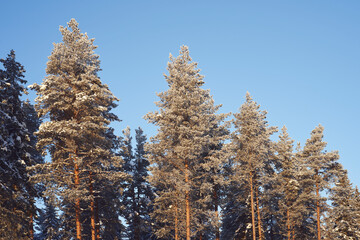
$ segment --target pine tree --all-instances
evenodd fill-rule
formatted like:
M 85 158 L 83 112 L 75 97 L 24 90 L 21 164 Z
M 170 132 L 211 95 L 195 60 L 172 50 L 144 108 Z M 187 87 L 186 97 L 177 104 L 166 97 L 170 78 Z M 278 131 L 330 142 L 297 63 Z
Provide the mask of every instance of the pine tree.
M 251 217 L 251 223 L 246 223 L 246 229 L 251 225 L 252 231 L 247 237 L 251 236 L 255 240 L 258 232 L 259 239 L 263 239 L 262 234 L 261 211 L 260 207 L 261 199 L 261 187 L 265 187 L 265 173 L 271 169 L 270 160 L 273 154 L 273 145 L 269 138 L 276 131 L 276 127 L 269 127 L 266 118 L 266 112 L 259 110 L 260 106 L 253 100 L 248 92 L 246 95 L 246 101 L 241 107 L 239 113 L 234 114 L 233 124 L 236 130 L 232 135 L 232 140 L 229 148 L 233 153 L 233 177 L 232 181 L 236 182 L 240 186 L 242 186 L 243 196 L 239 201 L 248 205 L 248 213 Z M 243 217 L 244 220 L 249 217 Z
M 247 237 L 251 236 L 251 215 L 248 210 L 250 199 L 247 189 L 244 183 L 239 183 L 238 181 L 234 181 L 233 178 L 235 167 L 234 169 L 235 162 L 233 158 L 229 158 L 229 162 L 224 167 L 224 174 L 226 178 L 229 182 L 225 187 L 224 192 L 224 202 L 222 208 L 222 230 L 221 239 L 229 239 L 240 240 L 247 239 Z
M 99 56 L 93 52 L 97 47 L 93 45 L 94 39 L 89 39 L 87 34 L 81 34 L 77 23 L 73 18 L 68 24 L 69 28 L 60 27 L 63 43 L 54 44 L 54 48 L 47 64 L 47 76 L 41 85 L 34 84 L 33 87 L 38 93 L 36 109 L 40 117 L 50 120 L 42 123 L 37 134 L 39 138 L 38 147 L 45 154 L 50 152 L 52 161 L 36 167 L 42 172 L 33 177 L 34 181 L 42 182 L 46 185 L 45 196 L 60 199 L 61 206 L 56 206 L 75 219 L 75 224 L 68 222 L 67 225 L 72 225 L 71 229 L 76 229 L 76 235 L 69 230 L 67 234 L 77 239 L 82 239 L 82 211 L 82 206 L 86 206 L 89 210 L 90 217 L 91 239 L 98 239 L 98 228 L 96 208 L 96 198 L 102 198 L 102 189 L 98 184 L 102 179 L 106 179 L 114 184 L 115 188 L 120 188 L 120 183 L 125 177 L 124 173 L 117 171 L 112 171 L 112 168 L 121 167 L 122 160 L 111 151 L 113 141 L 107 136 L 110 122 L 118 120 L 117 116 L 110 112 L 116 105 L 117 98 L 112 94 L 107 85 L 103 84 L 97 74 L 101 70 Z
M 294 186 L 290 186 L 290 190 L 294 189 L 294 192 L 291 193 L 296 197 L 296 201 L 292 205 L 292 212 L 289 212 L 293 214 L 292 222 L 292 228 L 291 235 L 292 239 L 314 239 L 314 236 L 316 236 L 316 222 L 313 216 L 314 214 L 312 206 L 316 205 L 315 204 L 314 194 L 314 188 L 313 171 L 309 169 L 307 161 L 302 156 L 302 150 L 299 142 L 296 147 L 296 151 L 293 157 L 294 159 L 295 181 L 293 182 Z M 296 192 L 296 188 L 298 191 Z
M 124 129 L 124 150 L 122 154 L 124 161 L 124 167 L 127 173 L 132 176 L 132 180 L 128 185 L 123 194 L 126 210 L 126 217 L 128 224 L 128 235 L 129 239 L 138 240 L 146 240 L 152 238 L 152 230 L 150 218 L 150 214 L 152 210 L 151 202 L 153 201 L 154 197 L 150 184 L 145 180 L 148 175 L 147 170 L 149 163 L 145 156 L 146 153 L 144 149 L 146 138 L 141 128 L 136 129 L 136 137 L 135 135 L 136 142 L 135 153 L 132 152 L 130 128 Z
M 204 223 L 198 222 L 203 214 L 207 215 L 208 207 L 204 208 L 199 196 L 201 187 L 195 179 L 201 176 L 206 180 L 205 176 L 218 169 L 212 169 L 211 164 L 205 162 L 205 157 L 213 145 L 211 131 L 224 117 L 223 115 L 216 116 L 216 112 L 220 106 L 214 106 L 213 100 L 208 91 L 200 88 L 204 84 L 203 77 L 200 73 L 196 63 L 190 58 L 188 47 L 182 46 L 179 57 L 174 58 L 170 55 L 168 66 L 169 75 L 164 75 L 169 86 L 168 90 L 159 94 L 160 101 L 156 103 L 160 110 L 146 115 L 146 119 L 158 126 L 158 134 L 152 138 L 148 147 L 151 174 L 149 178 L 151 185 L 155 188 L 157 197 L 154 203 L 154 211 L 152 215 L 156 221 L 164 223 L 158 224 L 155 233 L 159 238 L 173 238 L 177 240 L 183 238 L 188 240 L 193 236 L 201 234 Z M 203 184 L 206 194 L 205 199 L 213 196 L 214 184 L 209 184 L 207 190 Z M 206 170 L 210 172 L 202 175 L 200 171 Z
M 282 226 L 283 238 L 285 239 L 291 240 L 293 236 L 294 224 L 296 219 L 296 215 L 295 202 L 298 197 L 299 193 L 299 183 L 297 179 L 297 166 L 296 159 L 293 152 L 293 145 L 294 141 L 290 139 L 286 129 L 285 125 L 282 129 L 281 135 L 279 137 L 279 141 L 276 146 L 277 153 L 277 157 L 281 165 L 281 171 L 279 176 L 281 183 L 280 189 L 276 189 L 276 191 L 280 192 L 282 195 L 280 200 L 279 209 L 282 216 L 278 221 Z
M 312 175 L 311 179 L 313 182 L 313 199 L 315 200 L 315 204 L 313 207 L 316 217 L 316 231 L 317 239 L 320 240 L 321 238 L 321 216 L 326 208 L 326 198 L 321 196 L 321 192 L 324 190 L 329 189 L 331 180 L 334 176 L 334 172 L 337 166 L 337 161 L 339 158 L 338 152 L 327 152 L 324 150 L 327 144 L 327 143 L 323 141 L 323 132 L 324 128 L 320 125 L 313 130 L 311 134 L 311 138 L 307 140 L 303 150 L 301 156 L 304 160 L 308 168 L 312 171 Z
M 27 94 L 26 88 L 22 85 L 27 81 L 23 79 L 25 70 L 23 66 L 15 60 L 15 52 L 12 50 L 6 59 L 0 59 L 0 62 L 4 65 L 4 70 L 0 70 L 0 142 L 1 146 L 0 153 L 0 222 L 0 238 L 11 239 L 26 238 L 33 239 L 33 219 L 36 208 L 34 204 L 34 199 L 37 195 L 37 189 L 29 181 L 28 177 L 31 173 L 26 168 L 42 161 L 42 159 L 36 151 L 35 146 L 36 138 L 32 135 L 38 126 L 38 120 L 36 115 L 31 115 L 31 105 L 27 102 L 22 101 L 20 98 L 24 93 Z
M 359 216 L 356 215 L 359 211 L 356 206 L 356 194 L 355 190 L 349 180 L 347 176 L 347 171 L 343 169 L 339 166 L 336 173 L 337 179 L 334 186 L 330 189 L 330 197 L 332 208 L 330 208 L 327 219 L 327 234 L 330 239 L 347 239 L 351 240 L 360 239 L 360 233 Z

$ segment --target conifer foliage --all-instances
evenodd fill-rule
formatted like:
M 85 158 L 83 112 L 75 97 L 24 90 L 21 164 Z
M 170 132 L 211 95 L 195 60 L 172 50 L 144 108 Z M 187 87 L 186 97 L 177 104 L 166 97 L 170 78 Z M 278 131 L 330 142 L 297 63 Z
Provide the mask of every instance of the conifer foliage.
M 311 133 L 303 148 L 298 144 L 294 152 L 294 141 L 289 136 L 287 128 L 283 127 L 277 142 L 271 139 L 277 128 L 269 126 L 266 114 L 247 92 L 244 102 L 231 121 L 224 121 L 229 114 L 218 114 L 221 105 L 215 105 L 209 90 L 203 89 L 204 81 L 196 62 L 191 61 L 188 46 L 182 46 L 178 57 L 170 56 L 165 77 L 169 89 L 158 94 L 157 111 L 148 113 L 144 118 L 156 126 L 158 131 L 149 141 L 141 128 L 135 129 L 135 146 L 128 126 L 123 132 L 123 137 L 116 136 L 114 128 L 110 127 L 111 122 L 120 120 L 112 111 L 117 105 L 117 99 L 99 77 L 100 65 L 99 56 L 95 54 L 94 40 L 81 32 L 76 21 L 72 18 L 66 27 L 60 27 L 63 42 L 55 44 L 46 67 L 47 75 L 41 84 L 34 84 L 30 87 L 37 91 L 36 106 L 21 99 L 26 92 L 23 66 L 17 62 L 13 51 L 4 59 L 0 59 L 1 66 L 0 73 L 0 239 L 28 239 L 45 240 L 49 239 L 134 240 L 192 240 L 335 239 L 360 240 L 360 194 L 358 188 L 352 186 L 346 171 L 338 161 L 339 152 L 325 150 L 324 129 L 320 124 Z M 45 204 L 34 204 L 41 196 Z M 50 156 L 45 163 L 40 153 Z M 233 133 L 228 129 L 232 123 Z
M 244 221 L 251 220 L 250 222 L 241 223 L 248 229 L 253 230 L 248 232 L 245 237 L 255 239 L 263 239 L 262 219 L 263 213 L 260 205 L 261 201 L 262 189 L 264 189 L 267 171 L 271 171 L 270 159 L 273 157 L 274 147 L 269 137 L 276 131 L 276 127 L 269 127 L 266 118 L 266 111 L 259 111 L 260 106 L 252 98 L 248 92 L 246 95 L 246 101 L 241 107 L 239 113 L 234 114 L 233 123 L 235 130 L 231 137 L 231 142 L 228 147 L 232 154 L 232 176 L 231 181 L 235 182 L 240 188 L 241 193 L 238 193 L 239 199 L 233 199 L 243 206 L 247 209 L 234 214 L 245 214 L 242 217 Z
M 339 158 L 338 152 L 326 152 L 325 149 L 327 143 L 323 141 L 323 135 L 324 127 L 319 124 L 311 133 L 311 138 L 307 140 L 303 150 L 301 156 L 304 160 L 308 169 L 310 169 L 312 173 L 311 180 L 313 181 L 312 185 L 313 189 L 313 196 L 314 204 L 312 207 L 316 214 L 316 231 L 317 239 L 320 240 L 322 231 L 322 225 L 321 221 L 322 215 L 326 209 L 326 198 L 322 197 L 320 193 L 325 190 L 329 190 L 331 181 L 334 177 L 334 172 L 338 165 L 337 161 Z
M 35 199 L 38 195 L 37 189 L 29 181 L 30 172 L 26 168 L 42 161 L 41 157 L 35 149 L 36 137 L 33 136 L 33 132 L 36 131 L 39 123 L 37 116 L 33 114 L 33 108 L 31 104 L 20 99 L 23 93 L 27 94 L 26 88 L 23 86 L 27 81 L 23 79 L 25 70 L 23 66 L 15 60 L 15 52 L 12 50 L 6 59 L 0 59 L 4 69 L 0 71 L 0 174 L 0 238 L 7 239 L 33 238 L 33 218 L 35 215 Z
M 125 209 L 125 219 L 126 217 L 128 227 L 127 232 L 128 238 L 132 240 L 149 240 L 153 238 L 150 216 L 152 209 L 152 202 L 154 198 L 153 190 L 145 178 L 148 176 L 147 168 L 149 163 L 145 156 L 146 154 L 144 147 L 146 141 L 146 137 L 140 127 L 134 131 L 137 133 L 135 134 L 136 145 L 133 153 L 132 148 L 130 129 L 128 126 L 123 132 L 124 134 L 123 149 L 121 154 L 124 160 L 124 168 L 125 172 L 132 176 L 132 181 L 128 182 L 123 195 L 123 202 Z
M 356 206 L 357 197 L 356 190 L 352 186 L 347 176 L 347 171 L 340 166 L 338 166 L 336 176 L 337 179 L 334 185 L 330 191 L 330 198 L 332 206 L 329 211 L 327 222 L 327 237 L 331 239 L 347 239 L 351 240 L 360 239 L 360 232 L 359 221 L 360 219 L 358 206 Z
M 205 176 L 218 171 L 217 167 L 214 169 L 209 162 L 217 159 L 214 153 L 212 157 L 206 158 L 211 148 L 214 144 L 211 133 L 215 126 L 220 126 L 220 123 L 225 116 L 215 114 L 220 106 L 215 106 L 213 100 L 208 91 L 201 88 L 204 83 L 203 76 L 199 74 L 196 63 L 190 58 L 188 47 L 183 46 L 180 51 L 180 55 L 176 58 L 171 56 L 168 65 L 168 73 L 165 77 L 170 89 L 159 94 L 160 101 L 156 103 L 160 110 L 149 114 L 145 116 L 149 121 L 159 127 L 157 135 L 152 138 L 148 148 L 151 174 L 148 178 L 156 191 L 157 198 L 155 199 L 153 217 L 157 221 L 155 234 L 161 238 L 188 239 L 197 235 L 200 239 L 204 232 L 205 222 L 209 219 L 200 216 L 208 216 L 209 209 L 206 205 L 210 204 L 216 184 L 212 179 Z M 216 212 L 215 207 L 212 202 L 211 212 Z M 198 182 L 199 179 L 204 180 L 202 187 Z M 222 137 L 218 137 L 216 141 L 221 142 Z
M 73 19 L 68 23 L 68 27 L 60 27 L 63 43 L 54 44 L 54 48 L 47 64 L 47 76 L 41 85 L 34 84 L 33 87 L 38 93 L 36 108 L 40 117 L 49 120 L 42 123 L 37 134 L 39 138 L 38 145 L 43 154 L 50 153 L 52 161 L 36 167 L 41 172 L 34 177 L 34 181 L 44 181 L 46 187 L 45 196 L 56 198 L 60 202 L 57 206 L 66 214 L 70 214 L 74 221 L 66 224 L 74 227 L 65 233 L 68 237 L 79 239 L 95 239 L 100 237 L 98 217 L 95 198 L 101 198 L 101 187 L 96 185 L 103 179 L 107 179 L 113 183 L 115 188 L 119 189 L 125 176 L 122 172 L 109 170 L 113 167 L 121 167 L 122 160 L 111 151 L 113 143 L 107 135 L 109 129 L 108 124 L 112 121 L 119 119 L 109 111 L 115 107 L 117 99 L 101 81 L 97 74 L 100 70 L 99 56 L 93 52 L 97 47 L 93 45 L 94 39 L 89 39 L 87 35 L 80 33 L 77 22 Z M 84 207 L 88 208 L 90 217 L 91 236 L 85 236 L 82 215 Z

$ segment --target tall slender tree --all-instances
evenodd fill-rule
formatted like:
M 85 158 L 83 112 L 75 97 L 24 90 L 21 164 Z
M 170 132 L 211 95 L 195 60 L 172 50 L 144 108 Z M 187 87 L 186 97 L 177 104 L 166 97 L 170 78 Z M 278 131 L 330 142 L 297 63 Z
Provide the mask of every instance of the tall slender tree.
M 241 107 L 239 113 L 234 114 L 235 119 L 233 121 L 235 131 L 232 135 L 231 139 L 232 139 L 229 149 L 233 152 L 233 181 L 244 187 L 244 192 L 249 199 L 248 206 L 248 210 L 251 216 L 251 223 L 247 226 L 251 226 L 252 232 L 249 236 L 250 236 L 255 240 L 257 235 L 261 240 L 262 238 L 261 211 L 259 203 L 261 192 L 261 187 L 264 187 L 264 176 L 266 168 L 272 168 L 269 165 L 269 160 L 272 154 L 274 146 L 270 139 L 270 136 L 277 131 L 275 127 L 269 127 L 266 118 L 266 111 L 259 111 L 260 106 L 252 98 L 248 92 L 246 95 L 246 101 Z M 257 225 L 259 229 L 255 229 Z
M 34 235 L 33 224 L 33 219 L 36 208 L 34 203 L 34 199 L 37 195 L 37 189 L 29 181 L 30 172 L 26 168 L 43 161 L 35 149 L 36 138 L 32 134 L 37 129 L 39 121 L 36 115 L 31 114 L 32 107 L 30 103 L 22 101 L 20 98 L 24 93 L 27 94 L 26 88 L 23 86 L 27 81 L 23 79 L 25 70 L 23 66 L 15 60 L 15 53 L 12 49 L 6 59 L 0 59 L 4 69 L 0 69 L 0 172 L 0 223 L 0 238 L 9 239 L 15 239 L 26 238 L 33 239 Z
M 330 184 L 331 180 L 334 176 L 334 172 L 337 168 L 339 156 L 337 152 L 326 152 L 325 149 L 327 143 L 323 141 L 323 135 L 324 127 L 319 124 L 311 133 L 311 137 L 307 140 L 302 153 L 302 157 L 305 161 L 308 168 L 312 171 L 313 189 L 315 204 L 316 205 L 312 207 L 315 211 L 316 219 L 316 236 L 318 240 L 322 239 L 321 238 L 321 218 L 326 208 L 326 198 L 321 196 L 321 192 L 330 188 Z
M 279 140 L 276 146 L 277 157 L 281 166 L 281 172 L 279 173 L 279 177 L 281 184 L 279 189 L 275 189 L 282 195 L 281 197 L 279 206 L 280 214 L 283 216 L 277 220 L 281 223 L 282 227 L 283 238 L 290 240 L 294 238 L 293 232 L 294 228 L 294 223 L 297 217 L 297 210 L 295 206 L 296 201 L 299 195 L 299 183 L 297 177 L 298 165 L 297 160 L 293 152 L 293 148 L 294 140 L 290 139 L 289 135 L 287 132 L 287 128 L 284 126 L 280 135 Z
M 151 174 L 149 178 L 151 184 L 155 187 L 157 198 L 154 203 L 154 211 L 153 216 L 158 220 L 166 220 L 154 233 L 159 237 L 179 239 L 184 238 L 188 240 L 193 236 L 200 234 L 202 223 L 197 222 L 199 214 L 205 214 L 205 209 L 201 210 L 202 205 L 198 198 L 200 191 L 197 182 L 201 170 L 199 168 L 204 161 L 204 153 L 209 150 L 212 143 L 211 129 L 218 123 L 223 116 L 216 116 L 216 112 L 220 106 L 215 106 L 213 100 L 208 91 L 201 88 L 204 83 L 202 76 L 197 68 L 197 63 L 193 62 L 189 54 L 188 47 L 182 46 L 178 58 L 173 58 L 170 54 L 170 61 L 168 65 L 169 74 L 165 77 L 170 89 L 159 94 L 160 101 L 156 103 L 160 110 L 146 115 L 146 119 L 158 126 L 158 134 L 152 138 L 148 147 Z M 207 171 L 212 172 L 209 164 Z M 213 195 L 213 191 L 206 190 Z
M 152 239 L 152 230 L 150 216 L 152 206 L 151 202 L 154 200 L 154 195 L 151 187 L 145 178 L 148 176 L 147 169 L 149 163 L 145 156 L 144 144 L 146 143 L 146 137 L 143 132 L 143 130 L 139 127 L 135 132 L 136 145 L 133 153 L 132 149 L 130 132 L 130 128 L 127 128 L 124 132 L 124 148 L 123 153 L 124 165 L 127 173 L 132 176 L 132 180 L 124 191 L 123 197 L 125 204 L 125 214 L 128 224 L 128 235 L 129 239 L 138 240 L 143 240 Z
M 76 234 L 69 232 L 70 236 L 77 239 L 83 239 L 82 212 L 82 206 L 86 205 L 90 212 L 91 236 L 85 237 L 93 240 L 97 238 L 95 195 L 94 189 L 98 190 L 98 198 L 101 198 L 101 188 L 96 184 L 102 179 L 107 179 L 117 186 L 121 186 L 119 182 L 124 179 L 125 174 L 118 171 L 112 171 L 112 167 L 121 167 L 122 160 L 111 151 L 113 143 L 108 136 L 109 122 L 118 120 L 117 116 L 110 112 L 116 105 L 117 98 L 112 94 L 107 85 L 103 84 L 97 74 L 100 70 L 99 56 L 93 52 L 97 47 L 93 45 L 94 39 L 89 39 L 87 35 L 81 33 L 75 20 L 71 19 L 67 27 L 60 27 L 63 42 L 56 44 L 47 64 L 47 76 L 41 85 L 34 84 L 33 87 L 38 93 L 36 108 L 40 117 L 50 120 L 42 123 L 37 134 L 39 138 L 38 147 L 45 154 L 50 152 L 52 161 L 36 167 L 42 171 L 34 177 L 34 181 L 44 181 L 46 186 L 45 195 L 53 197 L 57 196 L 60 200 L 61 206 L 67 209 L 66 213 L 71 215 L 74 221 L 72 229 L 76 229 Z

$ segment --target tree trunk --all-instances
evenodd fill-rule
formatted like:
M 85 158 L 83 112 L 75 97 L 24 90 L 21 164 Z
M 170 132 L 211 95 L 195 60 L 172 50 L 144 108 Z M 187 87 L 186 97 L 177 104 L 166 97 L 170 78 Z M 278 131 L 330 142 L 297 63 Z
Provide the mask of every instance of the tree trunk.
M 291 238 L 291 234 L 290 223 L 290 216 L 289 207 L 287 210 L 287 232 L 288 240 L 292 239 Z
M 75 201 L 75 205 L 76 227 L 76 231 L 77 239 L 80 240 L 82 239 L 81 234 L 81 229 L 80 212 L 80 199 L 78 198 L 77 197 Z M 76 189 L 78 187 L 80 183 L 79 174 L 79 168 L 77 164 L 78 163 L 74 163 L 74 167 L 75 187 Z
M 29 234 L 30 240 L 33 240 L 34 238 L 33 222 L 33 215 L 32 211 L 30 211 L 29 220 L 30 220 L 29 225 Z
M 261 218 L 260 212 L 259 197 L 258 190 L 257 188 L 255 192 L 256 196 L 257 208 L 258 221 L 258 225 L 259 239 L 261 240 L 262 238 L 262 233 Z
M 95 198 L 95 214 L 96 230 L 96 235 L 97 239 L 100 239 L 100 229 L 99 214 L 99 209 L 98 198 Z
M 178 225 L 178 208 L 176 203 L 174 207 L 175 209 L 175 240 L 179 240 L 179 236 Z
M 217 187 L 216 185 L 214 188 L 214 208 L 216 219 L 219 219 L 218 204 Z M 215 232 L 216 230 L 215 235 L 215 240 L 220 240 L 220 233 L 219 228 L 217 224 Z M 220 223 L 217 222 L 218 225 Z
M 186 190 L 185 192 L 186 210 L 186 240 L 190 240 L 191 236 L 190 225 L 190 195 L 189 190 Z M 189 184 L 189 172 L 188 174 L 189 168 L 187 161 L 185 164 L 185 183 L 188 184 Z
M 89 175 L 89 191 L 91 198 L 90 206 L 91 216 L 91 238 L 92 240 L 96 240 L 96 230 L 95 213 L 95 203 L 93 189 L 93 184 L 92 173 L 90 170 Z
M 319 200 L 320 196 L 319 191 L 319 185 L 320 184 L 316 183 L 316 194 L 317 198 L 316 202 L 317 208 L 316 210 L 317 214 L 317 234 L 318 240 L 321 240 L 321 236 L 320 221 L 320 204 Z
M 253 240 L 256 240 L 256 236 L 255 221 L 254 203 L 254 199 L 253 186 L 253 182 L 252 173 L 250 173 L 249 181 L 250 185 L 251 202 L 251 206 L 252 222 L 253 238 Z

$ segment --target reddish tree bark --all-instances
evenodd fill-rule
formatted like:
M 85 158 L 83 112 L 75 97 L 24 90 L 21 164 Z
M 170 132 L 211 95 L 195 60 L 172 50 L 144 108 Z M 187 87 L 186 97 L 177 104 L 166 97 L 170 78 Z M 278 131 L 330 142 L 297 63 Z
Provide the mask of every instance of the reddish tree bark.
M 317 182 L 316 185 L 316 193 L 317 199 L 316 203 L 317 207 L 316 211 L 317 213 L 317 236 L 318 240 L 321 240 L 321 236 L 320 219 L 320 206 L 319 197 L 320 199 L 319 186 Z
M 254 203 L 254 199 L 253 186 L 253 180 L 252 173 L 250 173 L 249 182 L 250 186 L 251 202 L 251 206 L 252 222 L 253 238 L 253 240 L 256 240 L 256 236 L 255 221 Z
M 80 199 L 78 198 L 76 198 L 75 203 L 75 212 L 76 230 L 76 235 L 78 240 L 80 240 L 82 239 L 81 234 L 81 229 L 80 212 Z M 78 187 L 80 183 L 79 172 L 79 167 L 76 162 L 75 164 L 74 162 L 74 178 L 75 188 L 77 188 Z
M 179 236 L 178 225 L 178 209 L 177 205 L 174 206 L 175 210 L 175 240 L 179 240 Z
M 191 239 L 190 222 L 190 195 L 189 190 L 186 190 L 185 193 L 186 211 L 186 240 L 190 240 Z M 188 172 L 189 170 L 189 166 L 187 162 L 185 164 L 185 183 L 188 184 L 189 182 L 189 176 Z
M 89 191 L 91 198 L 90 204 L 91 218 L 91 238 L 92 240 L 96 240 L 96 230 L 95 213 L 95 205 L 93 189 L 93 182 L 92 173 L 90 170 L 89 175 Z
M 261 219 L 260 211 L 259 198 L 258 189 L 256 189 L 256 195 L 257 209 L 258 221 L 258 225 L 259 239 L 261 240 L 262 238 L 262 234 Z

